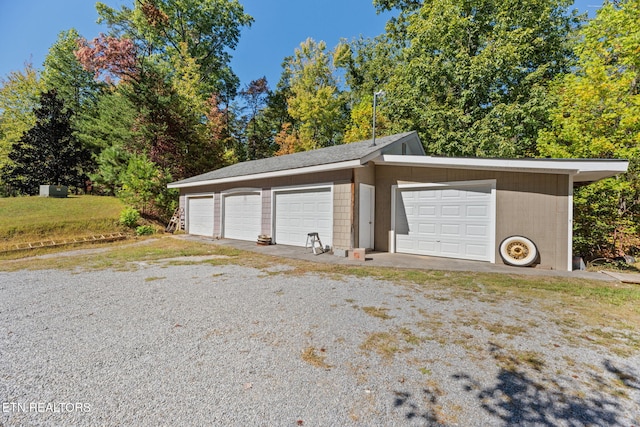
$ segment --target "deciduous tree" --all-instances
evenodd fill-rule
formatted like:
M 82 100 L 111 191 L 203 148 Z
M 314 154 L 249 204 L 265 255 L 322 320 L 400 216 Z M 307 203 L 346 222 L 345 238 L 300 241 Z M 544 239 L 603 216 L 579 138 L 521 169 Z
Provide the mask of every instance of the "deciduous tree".
M 607 3 L 598 11 L 597 16 L 582 29 L 575 51 L 579 59 L 574 73 L 558 78 L 552 92 L 556 105 L 551 111 L 551 126 L 540 133 L 538 147 L 542 155 L 554 157 L 594 158 L 624 158 L 630 160 L 630 170 L 626 175 L 591 185 L 577 190 L 574 198 L 575 210 L 575 250 L 584 256 L 617 255 L 640 243 L 636 236 L 640 226 L 640 195 L 640 69 L 640 0 L 624 0 L 613 3 Z
M 46 90 L 56 89 L 58 97 L 62 99 L 66 107 L 71 110 L 77 115 L 94 104 L 99 93 L 100 84 L 96 82 L 92 73 L 86 70 L 75 55 L 80 37 L 79 33 L 74 28 L 59 34 L 56 42 L 50 47 L 44 62 L 44 68 L 42 74 L 42 82 Z
M 395 43 L 405 46 L 392 78 L 386 88 L 389 117 L 400 128 L 418 130 L 428 152 L 436 154 L 464 156 L 490 156 L 511 157 L 536 155 L 536 134 L 548 124 L 547 84 L 557 75 L 568 72 L 572 53 L 566 39 L 580 19 L 568 13 L 569 0 L 483 0 L 472 2 L 464 0 L 436 0 L 426 2 L 404 1 L 377 1 L 379 7 L 401 7 L 403 29 L 390 37 L 405 37 Z
M 285 60 L 285 66 L 289 84 L 290 96 L 287 100 L 289 113 L 296 122 L 297 129 L 299 136 L 299 144 L 294 151 L 304 151 L 332 145 L 342 142 L 342 134 L 345 124 L 345 103 L 339 91 L 331 56 L 326 51 L 326 44 L 309 38 L 296 49 L 294 56 Z
M 6 79 L 0 79 L 0 168 L 12 163 L 8 156 L 14 144 L 18 142 L 25 132 L 33 127 L 37 121 L 33 110 L 38 106 L 39 97 L 43 86 L 36 70 L 31 64 L 27 63 L 24 70 L 11 72 Z
M 204 85 L 203 89 L 206 94 L 214 92 L 225 94 L 230 90 L 233 97 L 239 81 L 230 68 L 230 51 L 236 47 L 243 27 L 252 25 L 253 18 L 244 12 L 242 5 L 236 0 L 137 0 L 133 9 L 123 6 L 118 11 L 102 3 L 96 5 L 100 18 L 100 22 L 106 23 L 111 30 L 110 36 L 129 39 L 138 46 L 138 54 L 150 55 L 170 64 L 173 57 L 187 55 L 195 60 L 199 66 Z

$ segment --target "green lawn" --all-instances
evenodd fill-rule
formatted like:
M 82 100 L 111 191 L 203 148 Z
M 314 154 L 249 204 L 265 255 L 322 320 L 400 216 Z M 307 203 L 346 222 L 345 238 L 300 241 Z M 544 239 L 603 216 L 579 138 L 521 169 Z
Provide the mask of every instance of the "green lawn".
M 0 244 L 12 244 L 24 242 L 35 242 L 48 239 L 73 237 L 120 231 L 118 221 L 120 212 L 125 207 L 119 199 L 112 197 L 90 196 L 71 196 L 67 198 L 29 197 L 0 198 Z

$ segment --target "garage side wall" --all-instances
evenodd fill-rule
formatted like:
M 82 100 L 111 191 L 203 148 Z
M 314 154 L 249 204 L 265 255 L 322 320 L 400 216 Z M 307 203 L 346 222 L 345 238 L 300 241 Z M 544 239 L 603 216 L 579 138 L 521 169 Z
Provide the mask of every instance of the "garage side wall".
M 214 232 L 217 237 L 221 234 L 220 192 L 236 188 L 262 188 L 262 233 L 267 234 L 272 234 L 271 223 L 271 193 L 274 188 L 310 185 L 324 183 L 334 183 L 333 198 L 333 212 L 334 216 L 333 231 L 333 246 L 346 249 L 350 248 L 351 237 L 352 233 L 351 224 L 352 212 L 351 193 L 353 174 L 351 169 L 280 177 L 258 180 L 250 180 L 211 185 L 205 185 L 186 188 L 181 188 L 180 199 L 182 203 L 186 195 L 196 193 L 215 193 Z
M 485 171 L 388 166 L 378 165 L 376 169 L 376 210 L 375 249 L 381 251 L 389 251 L 389 231 L 391 227 L 391 186 L 401 184 L 451 182 L 496 179 L 496 262 L 502 262 L 499 253 L 499 243 L 511 235 L 522 235 L 534 241 L 540 253 L 540 267 L 567 271 L 569 247 L 568 239 L 569 227 L 569 177 L 565 175 L 530 173 Z

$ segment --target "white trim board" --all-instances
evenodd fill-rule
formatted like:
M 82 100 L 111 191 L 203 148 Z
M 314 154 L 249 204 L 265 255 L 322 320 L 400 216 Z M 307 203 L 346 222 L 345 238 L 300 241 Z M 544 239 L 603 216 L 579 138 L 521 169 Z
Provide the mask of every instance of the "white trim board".
M 626 172 L 628 167 L 628 160 L 605 160 L 545 159 L 500 159 L 478 158 L 456 158 L 421 156 L 383 155 L 374 160 L 377 165 L 383 165 L 417 167 L 451 168 L 456 169 L 484 170 L 562 174 L 573 175 L 573 182 L 588 182 L 602 179 Z

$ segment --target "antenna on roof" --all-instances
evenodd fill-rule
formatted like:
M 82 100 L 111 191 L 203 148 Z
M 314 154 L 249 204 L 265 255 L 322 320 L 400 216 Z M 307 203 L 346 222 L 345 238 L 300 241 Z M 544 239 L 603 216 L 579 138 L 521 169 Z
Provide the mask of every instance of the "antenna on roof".
M 377 97 L 386 95 L 386 93 L 382 90 L 381 90 L 377 92 L 374 92 L 373 105 L 373 113 L 372 134 L 372 143 L 371 147 L 376 145 L 376 115 Z

